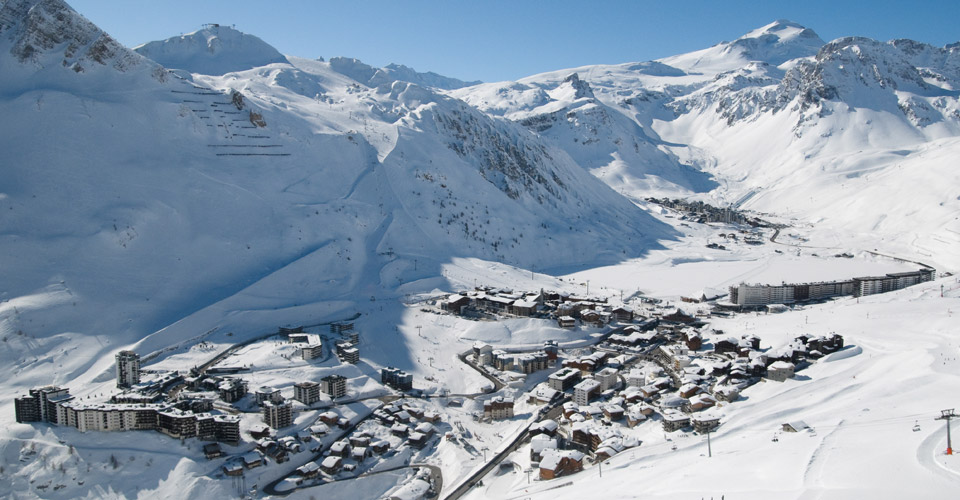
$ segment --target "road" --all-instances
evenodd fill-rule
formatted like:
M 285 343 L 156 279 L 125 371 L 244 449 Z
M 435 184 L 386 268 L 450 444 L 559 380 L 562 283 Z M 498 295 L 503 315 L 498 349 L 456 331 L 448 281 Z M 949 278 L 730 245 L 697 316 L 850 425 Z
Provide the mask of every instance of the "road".
M 479 367 L 473 362 L 468 360 L 467 356 L 473 353 L 472 349 L 459 354 L 458 357 L 461 361 L 474 369 L 494 384 L 494 388 L 491 392 L 496 392 L 502 389 L 505 385 L 498 379 Z M 485 393 L 480 393 L 476 395 L 481 395 Z M 466 397 L 470 397 L 468 394 Z
M 446 496 L 444 500 L 457 500 L 472 488 L 485 476 L 504 459 L 515 451 L 526 439 L 529 435 L 530 423 L 523 431 L 519 433 L 509 445 L 496 455 L 480 469 L 472 475 L 450 494 Z M 570 400 L 570 395 L 566 396 L 546 406 L 540 410 L 537 422 L 547 419 L 556 419 L 562 410 L 562 405 L 566 402 Z

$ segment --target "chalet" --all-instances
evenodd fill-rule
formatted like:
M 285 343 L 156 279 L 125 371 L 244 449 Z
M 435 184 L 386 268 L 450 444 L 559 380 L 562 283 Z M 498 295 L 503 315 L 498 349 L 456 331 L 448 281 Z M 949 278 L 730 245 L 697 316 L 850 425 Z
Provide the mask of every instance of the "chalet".
M 631 323 L 634 319 L 634 312 L 630 309 L 622 306 L 616 308 L 611 311 L 611 313 L 616 321 L 624 323 Z
M 636 403 L 642 401 L 644 398 L 640 391 L 638 387 L 632 386 L 627 388 L 619 394 L 626 403 Z
M 731 353 L 737 354 L 739 351 L 739 341 L 732 337 L 723 340 L 717 341 L 714 345 L 714 351 L 716 354 Z
M 539 434 L 532 437 L 530 441 L 531 450 L 530 451 L 530 456 L 531 462 L 541 462 L 543 451 L 550 449 L 554 450 L 558 449 L 558 441 L 556 438 L 548 436 L 544 434 Z
M 679 388 L 679 396 L 683 398 L 689 398 L 697 394 L 701 391 L 701 388 L 695 384 L 688 383 L 684 385 Z
M 469 298 L 459 294 L 454 294 L 447 297 L 441 304 L 441 308 L 446 311 L 459 315 L 464 307 L 470 304 L 470 300 Z
M 331 411 L 327 411 L 318 415 L 318 419 L 325 424 L 330 425 L 336 425 L 340 417 L 340 415 L 335 412 Z
M 548 361 L 552 366 L 558 358 L 559 346 L 558 342 L 554 340 L 548 340 L 544 342 L 543 349 L 544 353 L 547 355 Z
M 296 471 L 299 475 L 305 478 L 312 478 L 317 476 L 320 472 L 321 466 L 315 462 L 309 462 L 298 468 L 297 467 Z
M 664 315 L 661 319 L 665 321 L 674 323 L 691 324 L 695 323 L 697 321 L 695 317 L 689 315 L 683 311 L 678 308 L 675 312 L 668 315 Z
M 352 449 L 351 456 L 352 459 L 358 462 L 362 462 L 366 459 L 370 457 L 372 453 L 370 449 L 366 447 L 357 447 Z
M 571 418 L 575 414 L 579 413 L 579 406 L 575 402 L 569 401 L 564 403 L 562 407 L 562 412 L 565 418 Z
M 390 443 L 385 440 L 381 440 L 371 443 L 369 448 L 374 454 L 381 455 L 387 452 L 390 448 Z
M 329 428 L 327 424 L 322 423 L 311 426 L 308 430 L 311 434 L 318 437 L 323 436 L 329 433 Z
M 441 420 L 441 417 L 439 413 L 431 410 L 432 411 L 424 411 L 422 415 L 421 420 L 427 422 L 435 423 Z
M 605 326 L 609 321 L 611 314 L 594 310 L 585 310 L 580 312 L 580 318 L 583 323 L 592 326 L 599 328 Z
M 259 466 L 263 464 L 263 457 L 261 453 L 255 450 L 244 454 L 241 458 L 244 465 L 247 469 L 251 469 Z
M 313 436 L 310 430 L 306 429 L 303 429 L 297 432 L 297 439 L 303 442 L 309 442 L 313 440 Z
M 793 378 L 795 371 L 795 365 L 792 363 L 784 361 L 778 361 L 771 364 L 767 369 L 767 378 L 776 381 L 783 382 L 789 378 Z
M 237 463 L 232 463 L 230 464 L 225 464 L 222 468 L 225 475 L 230 476 L 243 476 L 243 466 Z
M 638 408 L 632 408 L 626 413 L 627 425 L 632 428 L 641 423 L 645 422 L 647 418 Z
M 701 393 L 694 396 L 689 400 L 688 409 L 691 412 L 698 412 L 715 406 L 717 402 L 713 396 L 705 393 Z
M 514 415 L 514 402 L 513 398 L 507 398 L 500 396 L 496 396 L 484 402 L 483 404 L 484 410 L 484 418 L 499 420 L 512 418 Z
M 809 430 L 810 428 L 805 422 L 801 420 L 797 420 L 782 424 L 782 430 L 785 432 L 800 432 L 805 430 Z
M 547 449 L 543 451 L 540 463 L 540 478 L 546 480 L 553 479 L 560 476 L 572 474 L 582 470 L 584 454 L 578 451 L 572 450 L 559 450 Z
M 624 410 L 621 406 L 613 404 L 603 405 L 603 413 L 606 418 L 612 421 L 618 421 L 624 417 Z
M 407 440 L 408 444 L 413 447 L 419 449 L 424 447 L 427 443 L 429 436 L 426 435 L 419 432 L 414 431 L 414 432 L 409 433 Z
M 409 432 L 409 427 L 401 423 L 395 423 L 391 428 L 391 433 L 397 436 L 406 436 Z
M 337 474 L 342 467 L 342 457 L 332 455 L 327 457 L 322 461 L 321 466 L 321 470 L 326 473 L 332 475 Z
M 572 316 L 568 316 L 564 315 L 566 316 L 561 316 L 557 318 L 558 326 L 561 328 L 566 328 L 568 329 L 576 327 L 576 320 Z
M 362 434 L 356 434 L 349 437 L 349 442 L 352 447 L 366 447 L 370 445 L 371 439 L 368 435 Z
M 223 453 L 218 443 L 210 443 L 203 446 L 204 455 L 208 460 L 219 457 L 223 455 Z
M 639 388 L 640 394 L 644 399 L 648 399 L 653 397 L 660 393 L 661 389 L 656 386 L 651 384 L 652 385 L 646 385 Z
M 532 315 L 536 312 L 539 305 L 537 301 L 523 300 L 518 299 L 508 306 L 508 312 L 513 315 L 523 317 L 528 317 Z
M 760 339 L 755 335 L 750 334 L 742 335 L 739 345 L 742 346 L 747 346 L 755 350 L 760 350 Z
M 534 436 L 542 434 L 552 437 L 556 436 L 560 425 L 554 420 L 548 419 L 531 425 L 530 430 L 530 435 Z
M 714 389 L 714 395 L 717 400 L 722 401 L 729 402 L 736 401 L 739 397 L 739 390 L 736 386 L 728 385 L 721 386 L 716 386 Z
M 425 435 L 429 437 L 436 433 L 436 428 L 430 423 L 426 422 L 422 422 L 416 426 L 415 431 Z
M 560 392 L 548 386 L 539 385 L 531 394 L 528 400 L 528 404 L 545 404 L 549 403 L 559 396 Z
M 271 433 L 270 427 L 266 425 L 255 425 L 249 432 L 250 436 L 255 440 L 258 440 L 269 437 Z
M 349 442 L 346 440 L 341 440 L 336 442 L 331 445 L 329 451 L 331 456 L 348 457 L 350 453 L 351 448 Z
M 698 331 L 688 328 L 681 331 L 682 339 L 683 343 L 684 342 L 688 349 L 695 351 L 700 349 L 702 345 L 702 339 Z

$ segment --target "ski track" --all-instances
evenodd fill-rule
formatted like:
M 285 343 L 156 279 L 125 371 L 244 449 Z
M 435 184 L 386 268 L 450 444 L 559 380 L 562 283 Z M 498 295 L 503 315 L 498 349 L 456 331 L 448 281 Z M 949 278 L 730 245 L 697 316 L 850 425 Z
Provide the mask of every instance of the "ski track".
M 835 447 L 833 442 L 835 439 L 834 437 L 844 424 L 844 420 L 841 420 L 834 429 L 821 439 L 811 456 L 804 471 L 803 484 L 804 491 L 798 499 L 801 500 L 815 500 L 822 497 L 824 488 L 824 483 L 822 479 L 822 475 L 824 471 L 825 463 L 830 453 Z
M 934 474 L 952 482 L 957 482 L 960 487 L 960 472 L 950 469 L 940 462 L 937 458 L 946 448 L 946 423 L 925 438 L 917 449 L 916 456 L 917 462 Z

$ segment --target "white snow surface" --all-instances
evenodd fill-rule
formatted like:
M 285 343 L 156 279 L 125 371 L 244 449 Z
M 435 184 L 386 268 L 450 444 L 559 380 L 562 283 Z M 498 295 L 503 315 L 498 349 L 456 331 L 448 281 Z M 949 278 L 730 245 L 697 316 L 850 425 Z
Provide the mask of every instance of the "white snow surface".
M 362 363 L 345 367 L 332 358 L 310 364 L 296 358 L 295 348 L 268 340 L 246 347 L 224 362 L 258 366 L 251 388 L 267 383 L 287 392 L 296 381 L 342 372 L 354 397 L 379 397 L 378 369 L 387 365 L 409 370 L 426 394 L 481 392 L 491 383 L 456 358 L 479 340 L 500 348 L 533 349 L 550 339 L 572 349 L 595 342 L 599 329 L 562 330 L 547 320 L 469 321 L 429 310 L 428 300 L 481 285 L 532 291 L 543 289 L 601 296 L 645 310 L 640 293 L 673 301 L 693 291 L 752 282 L 806 282 L 917 269 L 916 261 L 954 272 L 960 265 L 959 180 L 952 162 L 960 149 L 960 65 L 957 47 L 939 48 L 907 40 L 841 39 L 825 44 L 810 29 L 782 20 L 710 48 L 657 61 L 567 69 L 513 81 L 458 88 L 462 82 L 397 66 L 377 69 L 346 58 L 327 62 L 282 55 L 258 38 L 221 26 L 127 50 L 60 0 L 0 1 L 0 140 L 4 157 L 0 187 L 0 338 L 2 490 L 24 498 L 202 498 L 237 494 L 220 472 L 224 459 L 206 461 L 199 440 L 176 441 L 157 433 L 81 433 L 69 428 L 14 423 L 12 398 L 33 387 L 57 383 L 94 402 L 114 393 L 113 354 L 131 348 L 145 357 L 147 370 L 188 370 L 234 343 L 276 331 L 278 326 L 315 325 L 359 314 Z M 617 455 L 604 468 L 603 491 L 612 498 L 895 498 L 951 495 L 960 483 L 960 461 L 941 454 L 946 441 L 938 410 L 956 406 L 960 353 L 957 325 L 960 283 L 951 277 L 894 293 L 710 322 L 725 335 L 756 334 L 764 347 L 779 347 L 800 333 L 841 333 L 849 346 L 782 383 L 758 383 L 724 409 L 710 459 L 697 435 L 666 441 L 650 421 L 640 446 Z M 788 226 L 762 246 L 704 247 L 735 227 L 688 224 L 643 199 L 649 196 L 687 197 L 757 211 Z M 491 475 L 471 498 L 591 498 L 597 493 L 598 469 L 590 465 L 578 475 L 529 485 L 520 471 Z M 536 411 L 521 396 L 547 376 L 517 377 L 502 394 L 518 398 L 517 418 L 496 425 L 471 422 L 483 399 L 466 399 L 463 409 L 444 409 L 446 426 L 463 421 L 476 446 L 494 450 Z M 424 483 L 399 487 L 409 472 L 395 472 L 295 492 L 292 497 L 422 495 Z M 480 465 L 482 453 L 442 439 L 432 456 L 416 456 L 442 468 L 445 494 Z M 359 417 L 376 406 L 376 399 L 339 407 L 344 416 Z M 815 432 L 771 436 L 792 420 L 805 420 Z M 262 485 L 284 474 L 274 463 L 248 476 Z M 312 426 L 312 409 L 297 416 L 295 429 Z M 260 422 L 253 412 L 242 417 L 244 432 Z M 250 441 L 225 450 L 234 456 L 252 450 Z M 415 455 L 405 451 L 393 460 L 397 466 Z

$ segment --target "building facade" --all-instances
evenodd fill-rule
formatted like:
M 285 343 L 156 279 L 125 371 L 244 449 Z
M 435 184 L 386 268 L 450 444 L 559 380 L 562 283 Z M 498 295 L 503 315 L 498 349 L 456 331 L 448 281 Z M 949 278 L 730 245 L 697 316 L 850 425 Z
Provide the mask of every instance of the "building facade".
M 321 390 L 332 398 L 338 398 L 346 395 L 346 378 L 340 375 L 329 375 L 321 379 Z
M 140 356 L 133 351 L 125 350 L 116 354 L 116 375 L 117 387 L 124 388 L 128 388 L 140 382 Z
M 292 413 L 292 406 L 290 402 L 276 403 L 268 401 L 264 401 L 262 409 L 263 422 L 272 428 L 278 429 L 289 426 L 293 424 Z
M 310 381 L 294 384 L 294 399 L 306 405 L 309 405 L 320 400 L 320 384 Z

